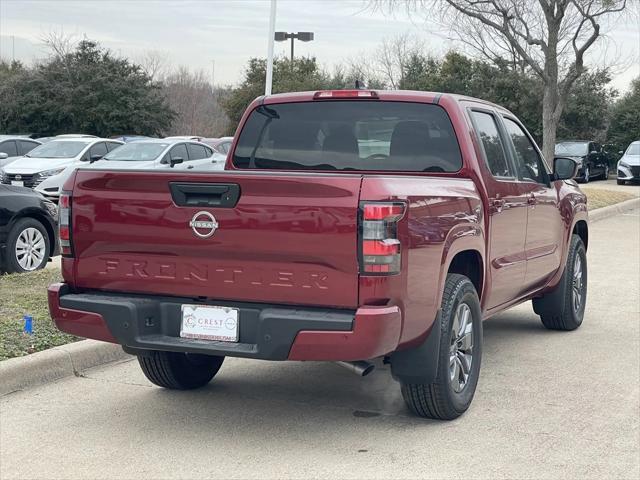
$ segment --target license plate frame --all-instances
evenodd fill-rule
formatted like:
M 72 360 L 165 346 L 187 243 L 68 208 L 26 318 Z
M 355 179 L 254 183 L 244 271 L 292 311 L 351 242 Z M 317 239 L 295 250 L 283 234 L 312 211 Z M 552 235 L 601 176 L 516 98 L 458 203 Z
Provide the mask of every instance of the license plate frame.
M 24 181 L 12 180 L 11 183 L 12 186 L 15 186 L 24 187 Z
M 233 343 L 237 343 L 239 339 L 239 310 L 236 308 L 220 306 L 205 305 L 183 304 L 181 307 L 180 337 L 188 339 L 214 341 L 219 341 Z

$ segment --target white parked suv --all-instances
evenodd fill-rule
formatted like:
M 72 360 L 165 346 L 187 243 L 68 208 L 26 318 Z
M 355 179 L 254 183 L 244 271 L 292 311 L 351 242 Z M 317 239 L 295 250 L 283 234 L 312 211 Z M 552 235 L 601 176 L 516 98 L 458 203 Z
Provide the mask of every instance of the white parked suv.
M 108 139 L 72 137 L 73 138 L 57 138 L 49 142 L 36 147 L 25 155 L 15 160 L 0 170 L 0 183 L 5 184 L 35 188 L 48 178 L 60 173 L 68 166 L 97 160 L 122 144 L 122 142 Z
M 617 182 L 619 186 L 629 181 L 636 181 L 640 180 L 640 140 L 631 143 L 620 159 L 617 166 Z

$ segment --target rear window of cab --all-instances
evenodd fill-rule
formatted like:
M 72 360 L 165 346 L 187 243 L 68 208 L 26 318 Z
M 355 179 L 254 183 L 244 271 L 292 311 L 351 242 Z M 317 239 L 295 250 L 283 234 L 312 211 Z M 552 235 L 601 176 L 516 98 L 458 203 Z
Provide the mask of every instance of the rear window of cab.
M 462 166 L 461 154 L 451 121 L 443 107 L 433 104 L 362 100 L 340 100 L 260 105 L 251 112 L 240 134 L 232 159 L 234 167 L 242 169 L 325 170 L 371 170 L 425 172 L 457 172 Z

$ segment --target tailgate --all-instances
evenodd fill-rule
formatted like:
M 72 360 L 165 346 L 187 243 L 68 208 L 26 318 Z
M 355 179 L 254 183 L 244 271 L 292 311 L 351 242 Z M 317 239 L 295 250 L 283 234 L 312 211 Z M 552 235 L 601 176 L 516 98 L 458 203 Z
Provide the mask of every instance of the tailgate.
M 361 177 L 357 175 L 275 174 L 256 172 L 185 173 L 171 172 L 112 172 L 81 170 L 77 174 L 73 192 L 72 219 L 75 283 L 77 288 L 257 302 L 343 307 L 356 307 L 358 298 L 357 216 Z

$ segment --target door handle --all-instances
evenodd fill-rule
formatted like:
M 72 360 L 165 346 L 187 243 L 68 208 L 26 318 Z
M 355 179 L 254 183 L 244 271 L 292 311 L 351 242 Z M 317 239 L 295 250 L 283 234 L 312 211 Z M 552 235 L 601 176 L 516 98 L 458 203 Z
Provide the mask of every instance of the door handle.
M 170 182 L 170 189 L 174 203 L 179 206 L 192 206 L 230 208 L 234 208 L 240 198 L 240 186 L 236 184 L 208 183 L 186 183 Z

